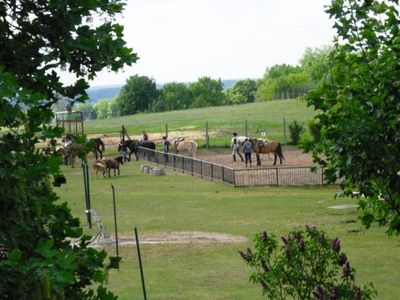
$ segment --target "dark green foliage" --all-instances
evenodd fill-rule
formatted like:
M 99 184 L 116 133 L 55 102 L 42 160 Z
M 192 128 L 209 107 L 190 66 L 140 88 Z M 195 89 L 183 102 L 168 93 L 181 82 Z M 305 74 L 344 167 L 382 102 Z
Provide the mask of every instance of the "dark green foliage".
M 289 133 L 291 142 L 293 145 L 297 145 L 300 139 L 300 136 L 303 131 L 304 133 L 304 126 L 300 124 L 295 120 L 289 124 Z
M 341 195 L 360 196 L 361 220 L 368 228 L 374 222 L 386 227 L 389 234 L 400 234 L 400 162 L 399 158 L 400 140 L 400 122 L 398 117 L 400 113 L 400 70 L 398 62 L 400 61 L 400 50 L 398 6 L 397 1 L 368 1 L 343 0 L 333 1 L 327 11 L 332 18 L 336 20 L 334 27 L 337 31 L 335 50 L 330 56 L 331 75 L 314 91 L 308 96 L 308 103 L 322 112 L 316 117 L 321 127 L 321 139 L 319 143 L 305 143 L 305 149 L 312 152 L 315 161 L 326 168 L 326 179 L 332 182 L 339 178 L 343 179 Z
M 199 78 L 197 82 L 193 83 L 189 86 L 189 90 L 191 94 L 193 101 L 191 104 L 191 107 L 202 107 L 215 106 L 222 105 L 224 98 L 222 81 L 220 79 L 216 80 L 212 79 L 209 77 L 203 77 Z
M 243 79 L 245 80 L 240 80 L 236 82 L 229 88 L 225 91 L 226 97 L 226 103 L 229 104 L 236 104 L 251 103 L 255 101 L 255 94 L 257 90 L 257 85 L 255 81 L 250 79 Z
M 154 79 L 144 76 L 135 75 L 130 77 L 122 88 L 120 93 L 116 99 L 116 104 L 118 111 L 121 116 L 134 114 L 140 112 L 144 112 L 150 110 L 153 104 L 157 100 L 159 92 L 156 87 Z
M 86 98 L 87 80 L 94 77 L 96 72 L 106 67 L 116 71 L 126 63 L 133 63 L 137 57 L 125 46 L 121 26 L 113 23 L 113 17 L 123 9 L 122 1 L 97 0 L 91 1 L 4 1 L 0 2 L 0 113 L 0 254 L 0 294 L 3 299 L 115 299 L 113 295 L 104 288 L 108 268 L 115 267 L 115 261 L 109 264 L 105 263 L 106 253 L 88 247 L 90 238 L 83 234 L 78 219 L 72 216 L 66 204 L 60 204 L 53 188 L 66 182 L 60 171 L 61 158 L 56 152 L 56 138 L 61 136 L 63 130 L 49 126 L 53 116 L 51 106 L 65 97 L 82 101 Z M 74 86 L 64 86 L 59 80 L 59 71 L 64 68 L 79 77 Z M 103 24 L 90 20 L 93 14 L 101 14 Z M 77 239 L 78 246 L 71 247 L 71 239 Z M 38 143 L 43 145 L 40 150 Z
M 281 237 L 282 245 L 280 246 L 275 236 L 264 231 L 256 236 L 254 242 L 254 251 L 248 248 L 246 252 L 239 251 L 240 256 L 244 259 L 249 266 L 255 269 L 255 273 L 250 276 L 250 280 L 254 283 L 260 284 L 265 295 L 270 299 L 313 299 L 372 299 L 376 293 L 371 283 L 361 288 L 355 284 L 355 271 L 351 266 L 347 257 L 341 250 L 340 239 L 330 239 L 321 231 L 307 226 L 305 231 L 293 231 L 286 237 Z
M 165 110 L 167 111 L 185 109 L 189 108 L 192 102 L 192 97 L 187 86 L 183 83 L 171 82 L 173 83 L 168 83 L 163 86 L 160 91 L 160 95 L 158 107 L 160 107 L 154 111 L 161 111 Z

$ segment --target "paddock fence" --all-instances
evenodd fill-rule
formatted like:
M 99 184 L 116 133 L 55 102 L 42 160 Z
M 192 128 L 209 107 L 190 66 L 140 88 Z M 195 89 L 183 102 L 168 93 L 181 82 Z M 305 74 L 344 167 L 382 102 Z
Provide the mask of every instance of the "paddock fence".
M 188 175 L 196 176 L 214 181 L 218 181 L 226 183 L 236 187 L 254 186 L 281 185 L 285 186 L 296 185 L 324 185 L 323 170 L 311 171 L 311 167 L 258 167 L 242 169 L 235 169 L 198 159 L 171 153 L 167 153 L 139 147 L 139 159 L 151 162 Z

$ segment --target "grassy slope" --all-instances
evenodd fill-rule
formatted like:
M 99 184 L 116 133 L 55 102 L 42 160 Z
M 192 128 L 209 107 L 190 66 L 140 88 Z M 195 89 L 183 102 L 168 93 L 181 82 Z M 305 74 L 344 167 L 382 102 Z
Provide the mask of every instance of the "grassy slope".
M 277 100 L 267 102 L 246 104 L 242 105 L 213 107 L 158 113 L 153 113 L 139 114 L 111 119 L 99 120 L 92 120 L 85 123 L 85 131 L 88 133 L 104 133 L 117 132 L 121 130 L 121 126 L 124 125 L 130 134 L 141 134 L 143 129 L 150 133 L 165 131 L 165 123 L 170 131 L 183 130 L 193 131 L 194 130 L 205 131 L 205 122 L 208 121 L 210 131 L 218 130 L 226 133 L 230 135 L 233 130 L 243 133 L 245 120 L 247 120 L 249 131 L 253 133 L 263 131 L 268 132 L 268 135 L 275 138 L 282 135 L 283 118 L 286 118 L 286 124 L 294 120 L 296 120 L 305 124 L 315 113 L 313 109 L 306 107 L 305 101 L 297 100 Z
M 226 233 L 248 237 L 249 241 L 241 244 L 210 244 L 142 245 L 142 251 L 148 299 L 263 299 L 260 288 L 250 283 L 248 278 L 251 271 L 239 257 L 237 251 L 251 247 L 251 240 L 255 234 L 265 229 L 278 235 L 285 234 L 295 228 L 306 224 L 315 225 L 320 229 L 326 231 L 329 237 L 341 237 L 343 249 L 358 272 L 357 277 L 362 283 L 373 281 L 379 292 L 379 299 L 396 299 L 400 292 L 398 267 L 400 263 L 398 238 L 389 239 L 381 229 L 374 228 L 366 230 L 358 223 L 355 209 L 333 210 L 327 206 L 342 204 L 354 204 L 354 199 L 334 199 L 335 187 L 273 187 L 235 188 L 222 184 L 180 174 L 168 172 L 166 176 L 155 177 L 139 172 L 140 161 L 123 165 L 121 177 L 90 180 L 92 195 L 92 206 L 101 214 L 103 222 L 111 233 L 113 232 L 113 219 L 111 185 L 115 186 L 117 203 L 119 236 L 133 236 L 134 227 L 138 228 L 139 234 L 178 231 L 197 231 Z M 121 249 L 123 260 L 120 271 L 111 271 L 109 286 L 121 299 L 142 298 L 140 279 L 136 249 L 132 246 L 126 246 Z M 85 227 L 83 182 L 80 168 L 73 170 L 65 168 L 68 184 L 57 190 L 63 201 L 68 201 L 74 215 L 79 216 Z M 97 234 L 97 229 L 95 225 L 92 230 L 87 229 L 88 233 Z M 109 247 L 109 254 L 115 254 L 114 247 Z

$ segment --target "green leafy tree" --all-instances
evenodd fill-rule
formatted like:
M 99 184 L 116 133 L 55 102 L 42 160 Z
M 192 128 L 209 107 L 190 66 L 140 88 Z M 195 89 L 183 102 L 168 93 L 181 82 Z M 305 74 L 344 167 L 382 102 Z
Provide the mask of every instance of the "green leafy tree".
M 282 242 L 280 246 L 275 235 L 269 234 L 265 231 L 257 235 L 254 240 L 254 250 L 239 251 L 240 256 L 256 271 L 250 277 L 251 282 L 261 285 L 263 292 L 270 299 L 319 299 L 323 300 L 330 299 L 371 299 L 377 294 L 372 284 L 365 285 L 361 288 L 355 284 L 355 269 L 351 267 L 349 260 L 342 250 L 339 238 L 330 239 L 322 232 L 313 227 L 307 227 L 305 231 L 301 230 L 290 232 L 287 237 L 281 237 Z
M 243 79 L 245 80 L 240 80 L 236 82 L 229 88 L 225 91 L 226 98 L 226 102 L 229 104 L 237 104 L 250 103 L 254 102 L 255 98 L 255 94 L 257 90 L 257 85 L 255 80 L 249 79 Z
M 93 107 L 96 115 L 97 119 L 107 119 L 115 117 L 118 115 L 118 108 L 115 99 L 103 99 L 96 102 Z
M 399 158 L 400 140 L 400 105 L 400 70 L 399 66 L 400 52 L 398 1 L 376 1 L 334 0 L 326 10 L 335 21 L 334 27 L 337 31 L 335 49 L 330 58 L 330 75 L 308 98 L 308 103 L 318 109 L 319 113 L 316 118 L 321 129 L 319 143 L 305 142 L 302 147 L 313 153 L 314 160 L 324 167 L 326 178 L 331 182 L 341 179 L 342 195 L 358 196 L 359 200 L 362 222 L 368 227 L 375 222 L 381 226 L 386 227 L 388 234 L 400 234 L 400 162 Z
M 223 84 L 220 79 L 216 80 L 209 77 L 202 77 L 198 79 L 198 81 L 193 83 L 189 85 L 189 90 L 193 98 L 192 107 L 202 107 L 215 106 L 222 105 L 224 100 L 223 88 Z
M 317 83 L 327 76 L 328 76 L 329 72 L 329 56 L 334 49 L 333 46 L 323 46 L 325 47 L 312 49 L 313 48 L 307 48 L 300 61 L 301 68 L 311 76 L 313 82 Z
M 95 119 L 96 117 L 96 113 L 94 107 L 94 106 L 89 103 L 80 103 L 76 106 L 76 110 L 79 111 L 81 111 L 83 115 L 84 119 Z
M 172 110 L 186 109 L 190 106 L 192 102 L 192 98 L 187 86 L 183 83 L 171 82 L 173 83 L 168 83 L 163 86 L 160 91 L 160 101 L 164 103 L 165 109 L 169 111 Z
M 61 158 L 55 152 L 56 140 L 62 133 L 60 128 L 48 125 L 53 117 L 51 106 L 63 98 L 82 101 L 86 98 L 87 79 L 93 78 L 96 72 L 106 67 L 116 71 L 125 64 L 135 62 L 137 58 L 125 45 L 122 27 L 113 21 L 116 14 L 122 12 L 123 6 L 121 1 L 100 1 L 66 2 L 53 0 L 39 1 L 4 1 L 0 2 L 0 114 L 0 194 L 0 271 L 0 296 L 5 299 L 111 299 L 116 298 L 104 288 L 108 268 L 116 266 L 118 259 L 112 259 L 109 263 L 105 263 L 106 253 L 88 247 L 90 238 L 83 234 L 78 219 L 72 216 L 66 204 L 60 202 L 53 189 L 66 181 L 60 170 Z M 60 69 L 64 69 L 77 76 L 77 82 L 71 86 L 65 86 L 60 80 Z M 77 239 L 78 246 L 72 248 L 70 239 Z M 99 13 L 102 17 L 101 21 L 93 20 Z M 38 143 L 44 144 L 43 149 L 36 148 Z
M 123 116 L 133 114 L 140 112 L 144 112 L 151 109 L 153 103 L 157 101 L 159 92 L 157 89 L 154 79 L 144 76 L 134 75 L 127 79 L 126 83 L 125 83 L 116 99 L 116 104 L 118 108 L 119 115 Z
M 303 71 L 301 67 L 283 64 L 281 65 L 276 65 L 266 70 L 264 77 L 257 82 L 257 90 L 256 97 L 257 101 L 263 101 L 281 98 L 291 98 L 303 95 L 315 86 L 312 81 L 310 74 L 307 72 Z

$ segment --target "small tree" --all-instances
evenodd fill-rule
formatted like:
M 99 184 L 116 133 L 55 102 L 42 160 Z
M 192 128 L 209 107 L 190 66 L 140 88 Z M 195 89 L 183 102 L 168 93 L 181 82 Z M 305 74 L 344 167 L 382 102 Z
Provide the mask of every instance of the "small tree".
M 341 250 L 340 239 L 330 239 L 322 232 L 313 227 L 306 226 L 306 230 L 290 232 L 288 236 L 281 238 L 283 244 L 279 246 L 276 237 L 264 231 L 256 236 L 254 242 L 254 252 L 249 247 L 246 252 L 239 251 L 240 256 L 246 261 L 248 265 L 257 271 L 250 276 L 250 281 L 260 284 L 264 293 L 271 299 L 286 299 L 290 297 L 294 299 L 371 299 L 377 294 L 371 283 L 361 288 L 355 284 L 355 270 L 350 265 L 348 258 Z
M 297 145 L 300 139 L 300 135 L 304 132 L 304 126 L 300 124 L 295 120 L 289 124 L 290 138 L 292 142 L 292 144 Z

